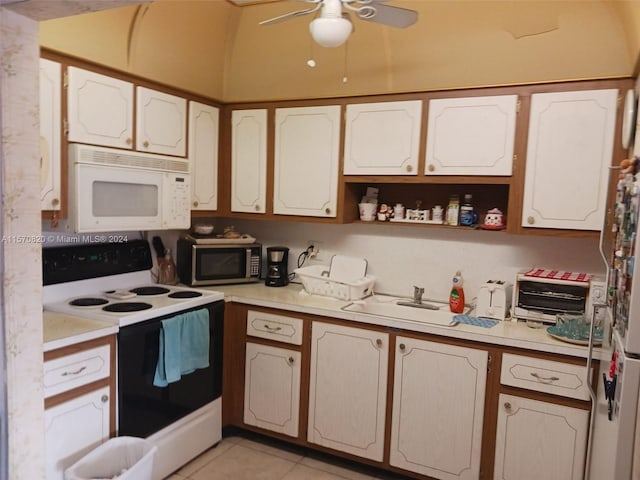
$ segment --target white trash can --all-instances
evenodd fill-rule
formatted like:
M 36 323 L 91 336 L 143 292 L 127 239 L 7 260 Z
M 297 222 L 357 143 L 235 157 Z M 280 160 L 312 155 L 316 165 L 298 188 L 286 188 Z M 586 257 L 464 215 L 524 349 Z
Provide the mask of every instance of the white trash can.
M 82 480 L 107 479 L 152 480 L 154 457 L 159 447 L 142 438 L 122 436 L 110 439 L 93 450 L 65 471 L 65 480 Z

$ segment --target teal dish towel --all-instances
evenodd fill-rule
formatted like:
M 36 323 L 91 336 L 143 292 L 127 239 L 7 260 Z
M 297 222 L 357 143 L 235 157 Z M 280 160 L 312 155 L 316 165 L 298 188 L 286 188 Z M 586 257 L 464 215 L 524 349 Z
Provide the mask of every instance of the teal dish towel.
M 207 368 L 209 364 L 209 313 L 206 308 L 182 314 L 163 320 L 159 336 L 159 354 L 153 384 L 158 387 L 165 387 L 170 383 L 178 381 L 182 376 L 201 368 Z

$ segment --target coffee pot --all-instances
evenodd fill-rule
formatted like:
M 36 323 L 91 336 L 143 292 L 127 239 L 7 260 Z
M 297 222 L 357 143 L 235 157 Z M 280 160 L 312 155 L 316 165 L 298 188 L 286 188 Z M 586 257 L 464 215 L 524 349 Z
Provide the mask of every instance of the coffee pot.
M 279 287 L 288 285 L 288 257 L 289 247 L 275 246 L 273 247 L 267 247 L 267 270 L 265 282 L 266 287 L 267 286 Z

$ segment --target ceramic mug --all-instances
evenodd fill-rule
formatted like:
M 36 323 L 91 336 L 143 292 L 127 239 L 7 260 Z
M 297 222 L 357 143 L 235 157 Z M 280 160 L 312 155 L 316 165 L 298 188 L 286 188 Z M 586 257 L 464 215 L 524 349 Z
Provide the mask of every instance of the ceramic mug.
M 359 203 L 358 205 L 360 217 L 360 220 L 365 221 L 375 221 L 376 217 L 377 209 L 377 204 L 373 203 Z

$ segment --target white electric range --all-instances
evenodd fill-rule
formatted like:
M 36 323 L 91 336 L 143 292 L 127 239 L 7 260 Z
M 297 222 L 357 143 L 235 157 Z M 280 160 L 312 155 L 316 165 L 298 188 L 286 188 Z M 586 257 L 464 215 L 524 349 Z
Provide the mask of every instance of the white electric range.
M 78 245 L 43 248 L 43 310 L 85 318 L 112 322 L 120 327 L 117 336 L 117 436 L 131 436 L 145 438 L 159 447 L 154 462 L 153 480 L 161 480 L 219 441 L 222 436 L 221 422 L 224 296 L 221 292 L 177 286 L 154 284 L 152 270 L 153 264 L 151 250 L 146 240 L 119 243 Z M 163 340 L 163 322 L 179 319 L 187 329 L 193 318 L 208 318 L 208 367 L 182 372 L 178 380 L 159 387 L 155 381 Z M 206 339 L 207 325 L 199 327 Z M 206 360 L 207 348 L 202 353 Z

